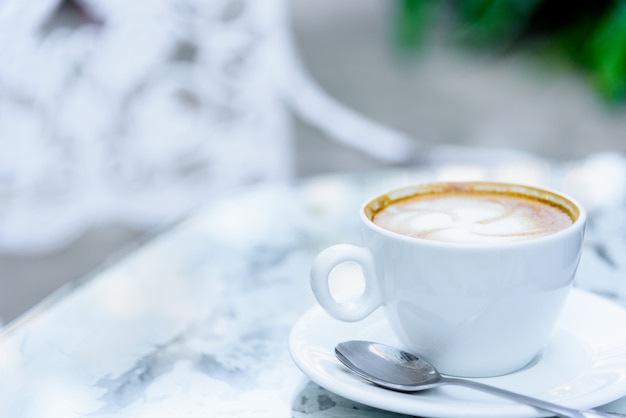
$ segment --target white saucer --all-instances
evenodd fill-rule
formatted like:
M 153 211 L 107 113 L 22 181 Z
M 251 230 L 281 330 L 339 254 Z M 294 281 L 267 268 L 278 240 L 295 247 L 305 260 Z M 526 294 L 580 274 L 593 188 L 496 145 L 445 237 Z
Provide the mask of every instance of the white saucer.
M 573 288 L 553 336 L 541 355 L 532 364 L 517 372 L 499 377 L 475 379 L 485 383 L 578 409 L 589 409 L 612 401 L 626 395 L 626 310 L 601 297 Z M 393 412 L 433 417 L 463 416 L 468 417 L 537 417 L 549 415 L 527 406 L 514 403 L 466 388 L 447 386 L 412 394 L 400 393 L 380 388 L 365 382 L 351 373 L 334 356 L 334 346 L 341 341 L 356 339 L 371 340 L 399 346 L 398 342 L 388 329 L 382 312 L 378 311 L 361 321 L 353 323 L 340 322 L 329 316 L 318 305 L 305 313 L 292 328 L 289 344 L 290 353 L 297 366 L 314 382 L 330 391 L 353 401 Z

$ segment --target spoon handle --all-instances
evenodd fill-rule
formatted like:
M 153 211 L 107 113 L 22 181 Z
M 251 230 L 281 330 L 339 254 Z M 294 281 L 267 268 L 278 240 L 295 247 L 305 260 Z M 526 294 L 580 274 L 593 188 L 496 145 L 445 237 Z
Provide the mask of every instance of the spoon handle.
M 499 388 L 470 380 L 448 377 L 442 377 L 441 383 L 450 384 L 472 388 L 478 390 L 532 406 L 539 409 L 552 413 L 559 417 L 566 418 L 615 418 L 615 415 L 593 410 L 583 411 L 573 409 L 539 399 L 512 392 Z

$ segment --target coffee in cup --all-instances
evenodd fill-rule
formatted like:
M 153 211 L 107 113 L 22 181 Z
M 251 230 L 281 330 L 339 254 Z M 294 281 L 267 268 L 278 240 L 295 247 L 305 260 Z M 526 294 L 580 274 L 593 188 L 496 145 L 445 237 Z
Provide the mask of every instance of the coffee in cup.
M 359 321 L 380 307 L 384 308 L 389 325 L 403 348 L 423 357 L 446 374 L 476 377 L 502 375 L 524 367 L 537 355 L 548 341 L 573 282 L 581 252 L 586 216 L 584 209 L 571 198 L 553 191 L 523 185 L 489 182 L 466 182 L 462 183 L 437 183 L 412 186 L 385 193 L 366 202 L 360 210 L 363 246 L 337 245 L 327 248 L 316 257 L 311 270 L 311 287 L 320 305 L 332 316 L 343 321 Z M 365 284 L 362 294 L 355 300 L 340 304 L 330 292 L 329 277 L 334 267 L 347 260 L 360 264 Z
M 393 201 L 385 196 L 369 207 L 371 211 L 368 215 L 374 223 L 390 231 L 418 238 L 447 242 L 474 244 L 489 244 L 515 241 L 535 238 L 557 232 L 571 226 L 577 216 L 570 205 L 563 205 L 555 195 L 550 200 L 543 194 L 532 195 L 521 193 L 513 193 L 509 190 L 480 190 L 476 184 L 447 183 L 436 187 L 430 186 L 428 193 L 417 193 Z

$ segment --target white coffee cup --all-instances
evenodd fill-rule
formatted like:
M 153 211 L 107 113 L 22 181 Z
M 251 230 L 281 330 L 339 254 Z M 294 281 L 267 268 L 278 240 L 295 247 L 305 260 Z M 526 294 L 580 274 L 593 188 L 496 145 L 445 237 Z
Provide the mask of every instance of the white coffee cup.
M 359 321 L 383 306 L 390 326 L 404 348 L 421 356 L 435 365 L 442 373 L 459 376 L 482 377 L 506 374 L 524 367 L 537 356 L 548 341 L 573 282 L 582 248 L 586 216 L 582 206 L 563 194 L 533 187 L 502 183 L 472 182 L 468 183 L 436 183 L 409 187 L 386 193 L 365 203 L 360 210 L 363 246 L 336 245 L 323 250 L 314 261 L 311 271 L 311 287 L 320 305 L 332 316 L 343 321 Z M 417 194 L 429 194 L 460 185 L 466 190 L 528 197 L 561 208 L 571 215 L 571 225 L 557 232 L 524 240 L 500 243 L 475 243 L 445 242 L 413 237 L 384 229 L 372 221 L 380 209 Z M 332 269 L 346 260 L 360 264 L 364 280 L 364 288 L 361 295 L 348 303 L 339 303 L 331 293 L 329 279 Z

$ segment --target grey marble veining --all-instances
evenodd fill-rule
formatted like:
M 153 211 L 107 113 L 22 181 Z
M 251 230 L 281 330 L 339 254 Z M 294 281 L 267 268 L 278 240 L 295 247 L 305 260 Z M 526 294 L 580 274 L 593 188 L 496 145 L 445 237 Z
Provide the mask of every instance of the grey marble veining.
M 258 417 L 389 417 L 398 415 L 348 401 L 310 382 L 292 363 L 286 345 L 291 326 L 314 301 L 308 286 L 308 270 L 315 253 L 334 242 L 359 243 L 357 211 L 362 201 L 375 193 L 409 183 L 453 176 L 504 178 L 498 167 L 439 166 L 430 169 L 321 177 L 297 183 L 274 183 L 247 188 L 210 200 L 195 214 L 122 261 L 65 290 L 4 331 L 0 339 L 0 416 L 22 418 L 251 416 Z M 565 189 L 591 207 L 587 248 L 578 274 L 579 285 L 605 295 L 626 306 L 626 253 L 625 190 L 618 184 L 599 196 L 593 182 L 577 189 L 568 186 L 571 174 L 581 170 L 590 183 L 594 174 L 587 171 L 589 160 L 560 165 L 526 164 L 517 173 L 521 181 L 530 176 L 540 182 Z M 626 166 L 622 157 L 614 156 L 611 163 L 616 170 Z M 626 413 L 626 407 L 618 402 L 612 408 Z

